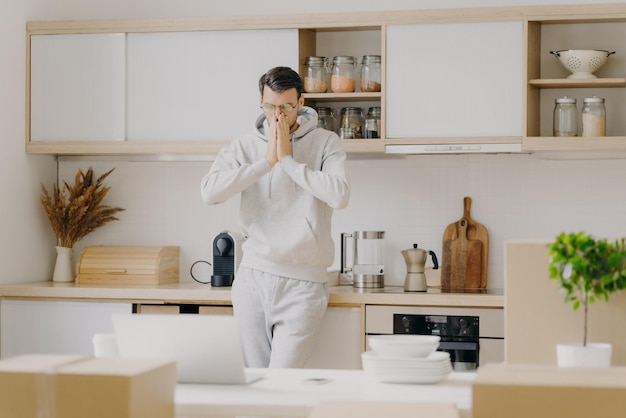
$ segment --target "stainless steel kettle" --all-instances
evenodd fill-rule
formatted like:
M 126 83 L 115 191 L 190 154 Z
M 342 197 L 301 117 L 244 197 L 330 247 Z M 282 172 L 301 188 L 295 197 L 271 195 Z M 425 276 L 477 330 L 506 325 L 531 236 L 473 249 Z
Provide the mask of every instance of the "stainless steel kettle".
M 438 269 L 438 262 L 435 251 L 418 248 L 418 244 L 413 244 L 413 248 L 400 251 L 406 263 L 407 271 L 404 286 L 404 291 L 409 292 L 427 291 L 427 284 L 425 272 L 425 264 L 429 255 L 431 256 L 433 264 L 433 269 Z

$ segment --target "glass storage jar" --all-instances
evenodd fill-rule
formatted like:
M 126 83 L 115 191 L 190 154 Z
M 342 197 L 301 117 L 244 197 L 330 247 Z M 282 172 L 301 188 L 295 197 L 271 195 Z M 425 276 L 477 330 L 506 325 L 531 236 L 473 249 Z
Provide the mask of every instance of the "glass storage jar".
M 360 77 L 360 90 L 363 92 L 381 92 L 381 55 L 364 55 L 362 59 Z
M 568 137 L 577 136 L 578 132 L 578 113 L 576 105 L 577 99 L 564 96 L 564 97 L 555 99 L 555 103 L 553 119 L 553 136 L 558 137 Z
M 367 115 L 365 118 L 363 133 L 363 138 L 373 139 L 380 138 L 380 125 L 381 107 L 369 107 Z
M 318 107 L 316 110 L 318 114 L 318 123 L 317 127 L 325 129 L 332 131 L 336 131 L 336 120 L 333 113 L 332 109 L 329 107 Z
M 334 56 L 333 61 L 331 79 L 331 91 L 338 93 L 354 92 L 356 87 L 356 79 L 357 71 L 355 58 L 351 56 Z
M 582 137 L 591 137 L 606 136 L 606 111 L 604 103 L 605 99 L 594 96 L 592 97 L 583 99 L 582 120 Z
M 345 107 L 341 109 L 340 128 L 347 128 L 354 129 L 354 138 L 363 138 L 363 130 L 364 119 L 362 109 L 358 107 Z
M 320 56 L 310 56 L 305 59 L 306 73 L 303 81 L 304 91 L 310 93 L 325 93 L 328 88 L 328 71 L 327 58 Z

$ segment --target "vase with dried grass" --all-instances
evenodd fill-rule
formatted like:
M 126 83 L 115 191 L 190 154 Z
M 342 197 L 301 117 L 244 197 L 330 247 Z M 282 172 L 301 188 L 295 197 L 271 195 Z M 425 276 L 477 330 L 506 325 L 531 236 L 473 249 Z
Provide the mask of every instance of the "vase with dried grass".
M 84 173 L 80 168 L 75 177 L 74 184 L 71 185 L 64 181 L 62 187 L 54 183 L 50 194 L 42 183 L 41 187 L 42 191 L 40 198 L 42 205 L 57 239 L 57 258 L 53 275 L 53 281 L 70 282 L 74 280 L 72 264 L 72 253 L 74 245 L 89 233 L 111 221 L 119 219 L 114 215 L 126 209 L 106 205 L 102 203 L 110 188 L 102 183 L 114 169 L 109 170 L 94 180 L 94 173 L 91 167 Z

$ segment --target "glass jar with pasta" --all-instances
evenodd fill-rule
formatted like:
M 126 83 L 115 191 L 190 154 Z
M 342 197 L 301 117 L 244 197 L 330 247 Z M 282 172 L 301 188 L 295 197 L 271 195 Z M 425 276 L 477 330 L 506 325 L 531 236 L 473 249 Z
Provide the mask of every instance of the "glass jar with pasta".
M 354 138 L 363 138 L 363 130 L 364 118 L 362 108 L 358 107 L 345 107 L 341 109 L 340 128 L 345 128 L 354 129 Z

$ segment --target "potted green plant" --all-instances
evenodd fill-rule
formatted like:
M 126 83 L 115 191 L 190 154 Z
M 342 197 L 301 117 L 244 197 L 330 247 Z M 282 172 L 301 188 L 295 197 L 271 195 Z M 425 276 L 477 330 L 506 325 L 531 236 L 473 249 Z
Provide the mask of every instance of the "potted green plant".
M 582 344 L 557 344 L 557 357 L 559 364 L 565 366 L 570 365 L 589 366 L 610 365 L 611 351 L 611 344 L 588 343 L 588 314 L 589 306 L 600 300 L 608 301 L 611 293 L 622 290 L 626 285 L 626 247 L 624 238 L 610 242 L 605 239 L 596 239 L 583 231 L 575 233 L 560 233 L 553 242 L 549 244 L 549 276 L 558 282 L 560 288 L 565 291 L 565 303 L 572 303 L 573 310 L 584 309 L 583 337 Z M 605 358 L 601 361 L 601 355 L 608 356 L 608 364 Z M 575 364 L 570 364 L 568 358 L 573 360 Z
M 110 170 L 96 178 L 91 167 L 84 173 L 80 168 L 75 177 L 74 184 L 71 185 L 64 181 L 62 186 L 54 185 L 50 194 L 42 183 L 41 188 L 42 192 L 40 198 L 42 205 L 57 239 L 57 259 L 53 275 L 53 281 L 69 282 L 74 280 L 71 261 L 72 250 L 75 244 L 91 232 L 109 222 L 118 219 L 115 214 L 124 208 L 108 206 L 102 203 L 110 188 L 104 185 L 104 180 L 114 169 Z

